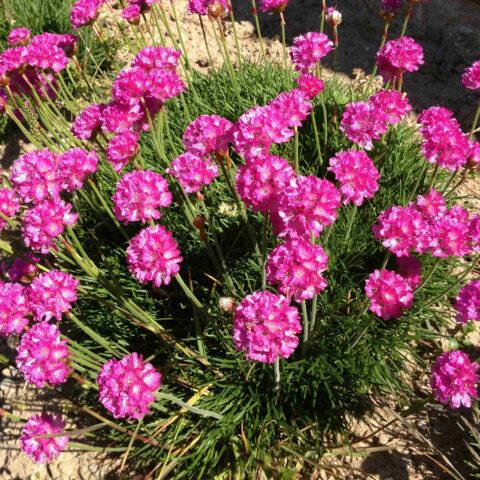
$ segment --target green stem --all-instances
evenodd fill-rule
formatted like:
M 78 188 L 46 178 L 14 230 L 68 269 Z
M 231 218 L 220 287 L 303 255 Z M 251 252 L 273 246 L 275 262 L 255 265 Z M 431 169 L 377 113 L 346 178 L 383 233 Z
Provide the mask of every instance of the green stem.
M 326 13 L 326 8 L 327 10 L 326 4 L 326 0 L 322 0 L 322 6 L 320 22 L 320 33 L 323 33 L 324 29 Z
M 302 311 L 303 325 L 303 343 L 307 343 L 308 342 L 309 334 L 309 322 L 306 303 L 306 300 L 303 300 L 301 304 Z
M 412 8 L 413 8 L 409 0 L 409 3 L 405 17 L 401 32 L 400 37 L 402 37 L 405 35 L 406 31 L 412 12 Z
M 278 390 L 280 389 L 281 383 L 280 364 L 280 362 L 279 357 L 277 357 L 274 363 L 274 371 L 275 385 L 275 389 Z
M 350 216 L 349 219 L 348 227 L 347 228 L 347 232 L 345 238 L 345 242 L 347 242 L 349 240 L 354 220 L 358 211 L 358 209 L 357 205 L 354 205 Z
M 233 11 L 233 7 L 230 3 L 231 10 L 230 14 L 230 18 L 232 25 L 234 36 L 235 43 L 237 52 L 238 62 L 240 69 L 242 66 L 242 55 L 237 30 L 236 23 Z
M 469 135 L 469 139 L 472 140 L 474 136 L 475 131 L 479 120 L 480 118 L 480 100 L 479 100 L 476 111 L 471 129 Z
M 311 115 L 312 121 L 312 125 L 314 132 L 314 136 L 316 148 L 318 155 L 319 166 L 323 165 L 323 160 L 321 152 L 320 142 L 317 123 L 314 109 L 312 109 L 312 113 Z
M 294 165 L 296 173 L 298 174 L 300 173 L 299 166 L 299 136 L 298 127 L 294 127 Z
M 414 291 L 415 295 L 417 293 L 425 287 L 434 274 L 436 270 L 440 263 L 440 259 L 437 259 L 434 265 L 427 276 L 424 278 L 420 286 L 416 288 L 415 293 Z
M 163 392 L 157 392 L 157 399 L 164 399 L 176 404 L 184 408 L 190 412 L 201 416 L 210 417 L 220 420 L 223 418 L 223 415 L 210 411 L 198 408 L 186 403 L 174 396 L 170 394 Z
M 183 280 L 180 274 L 176 274 L 174 278 L 180 286 L 186 295 L 197 308 L 204 312 L 205 312 L 203 305 Z
M 215 72 L 215 68 L 212 56 L 210 50 L 204 23 L 203 21 L 203 17 L 200 15 L 198 15 L 199 20 L 205 45 L 208 59 L 211 67 Z
M 262 55 L 263 59 L 266 60 L 267 58 L 265 50 L 264 41 L 261 32 L 258 14 L 255 0 L 252 0 L 252 10 L 255 22 L 256 29 L 258 38 L 259 38 L 260 48 Z
M 328 117 L 326 108 L 324 100 L 324 96 L 322 92 L 320 95 L 320 99 L 323 115 L 324 140 L 323 138 L 324 146 L 324 148 L 326 148 L 328 140 Z
M 280 12 L 281 37 L 282 41 L 283 56 L 284 62 L 284 68 L 287 69 L 288 67 L 288 57 L 286 45 L 286 24 L 283 12 Z
M 268 230 L 269 220 L 269 213 L 267 212 L 264 216 L 263 228 L 262 235 L 262 289 L 266 289 L 266 273 L 267 251 Z

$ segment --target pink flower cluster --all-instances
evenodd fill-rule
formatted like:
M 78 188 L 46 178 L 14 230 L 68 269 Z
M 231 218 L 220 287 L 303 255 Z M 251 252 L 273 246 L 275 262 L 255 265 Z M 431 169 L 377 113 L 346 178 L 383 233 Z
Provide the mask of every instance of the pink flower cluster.
M 443 404 L 448 405 L 452 408 L 456 409 L 462 406 L 469 408 L 472 404 L 472 399 L 478 398 L 477 384 L 479 381 L 479 376 L 477 372 L 480 366 L 477 362 L 472 362 L 466 353 L 458 350 L 446 352 L 439 356 L 433 366 L 430 383 L 436 400 Z
M 7 38 L 8 45 L 11 47 L 25 46 L 29 44 L 31 40 L 31 29 L 23 27 L 18 27 L 11 30 L 8 35 Z
M 161 385 L 162 375 L 149 363 L 144 361 L 142 356 L 137 353 L 133 353 L 125 356 L 120 360 L 112 359 L 104 364 L 97 378 L 97 383 L 99 387 L 99 400 L 108 411 L 116 418 L 140 419 L 150 412 L 150 405 L 155 400 L 157 391 Z
M 297 71 L 304 72 L 313 70 L 318 63 L 325 56 L 335 47 L 325 34 L 316 32 L 308 32 L 310 33 L 296 37 L 293 42 L 290 52 L 291 59 Z
M 288 4 L 289 0 L 260 0 L 260 10 L 263 12 L 279 13 L 284 11 L 286 8 Z
M 26 288 L 17 283 L 6 283 L 0 282 L 0 335 L 7 336 L 14 334 L 20 334 L 29 323 L 28 317 L 30 310 Z
M 289 301 L 286 297 L 266 291 L 258 291 L 244 298 L 236 310 L 233 322 L 233 340 L 237 350 L 244 351 L 248 360 L 272 364 L 279 358 L 289 358 L 298 346 L 299 340 L 297 335 L 301 332 L 300 316 L 297 308 L 290 306 Z
M 373 162 L 366 153 L 354 150 L 351 150 L 338 153 L 330 159 L 330 166 L 328 170 L 333 172 L 337 180 L 340 184 L 340 190 L 343 196 L 343 202 L 348 205 L 351 202 L 358 206 L 362 205 L 365 199 L 372 199 L 379 188 L 378 182 L 380 175 Z
M 74 191 L 74 190 L 83 188 L 83 182 L 87 175 L 90 175 L 96 172 L 99 159 L 97 153 L 94 151 L 87 152 L 86 150 L 79 148 L 73 148 L 59 155 L 58 160 L 58 165 L 62 179 L 61 188 L 66 191 Z
M 154 225 L 144 229 L 131 240 L 127 252 L 127 260 L 129 269 L 133 276 L 140 282 L 145 284 L 151 281 L 156 287 L 160 287 L 162 284 L 169 285 L 171 278 L 179 272 L 182 259 L 177 243 L 174 239 L 172 233 L 159 225 Z
M 10 188 L 0 188 L 0 213 L 9 218 L 13 218 L 17 214 L 20 209 L 20 203 L 14 191 Z M 7 225 L 7 221 L 0 216 L 0 233 Z
M 388 124 L 393 125 L 397 124 L 411 112 L 412 108 L 406 95 L 394 90 L 381 90 L 369 98 L 369 102 L 376 108 L 386 116 L 386 120 Z
M 381 11 L 387 12 L 390 13 L 395 13 L 399 10 L 401 6 L 402 0 L 381 0 L 380 5 Z
M 464 286 L 459 292 L 454 305 L 455 309 L 457 312 L 456 320 L 460 323 L 465 324 L 469 321 L 480 321 L 480 280 L 473 280 Z
M 448 209 L 442 196 L 436 190 L 431 190 L 427 195 L 418 197 L 416 201 L 404 207 L 394 206 L 381 213 L 376 224 L 372 227 L 375 238 L 382 241 L 382 244 L 397 256 L 408 256 L 411 252 L 424 253 L 431 253 L 434 257 L 444 258 L 452 256 L 461 257 L 475 251 L 480 243 L 480 233 L 478 227 L 478 220 L 476 216 L 471 217 L 467 211 L 458 205 Z
M 319 78 L 315 75 L 306 72 L 301 74 L 297 79 L 297 85 L 300 91 L 309 99 L 313 99 L 324 90 L 325 85 L 322 79 Z
M 118 183 L 114 194 L 112 198 L 114 206 L 114 212 L 117 219 L 125 223 L 141 221 L 143 223 L 153 219 L 157 221 L 161 216 L 160 208 L 166 208 L 171 204 L 172 196 L 168 189 L 168 183 L 160 174 L 148 170 L 144 171 L 135 171 L 124 175 Z
M 404 72 L 415 72 L 424 62 L 423 48 L 411 38 L 405 36 L 394 40 L 387 41 L 385 45 L 377 54 L 377 65 L 379 70 L 385 81 L 396 81 L 402 79 Z
M 272 285 L 278 285 L 278 291 L 289 298 L 293 297 L 299 304 L 304 300 L 311 299 L 317 294 L 321 293 L 327 286 L 327 282 L 321 274 L 327 269 L 328 263 L 328 257 L 323 248 L 319 245 L 311 244 L 309 240 L 301 239 L 291 239 L 278 246 L 269 254 L 266 265 L 267 279 L 268 283 Z
M 62 314 L 70 311 L 73 303 L 77 300 L 77 289 L 79 285 L 79 281 L 70 274 L 61 271 L 53 270 L 41 274 L 32 281 L 28 291 L 28 295 L 29 305 L 36 321 L 48 321 L 53 318 L 60 320 L 62 319 Z
M 2 265 L 2 268 L 7 279 L 11 282 L 15 282 L 30 283 L 37 274 L 39 270 L 37 264 L 41 259 L 37 256 L 30 253 L 23 256 L 16 257 L 10 265 Z
M 89 140 L 94 139 L 101 130 L 101 128 L 103 121 L 103 112 L 106 107 L 102 104 L 91 104 L 83 110 L 76 118 L 72 126 L 72 133 L 78 138 L 84 140 Z
M 222 17 L 228 14 L 231 10 L 231 5 L 229 0 L 188 0 L 188 12 L 191 14 L 208 15 L 214 18 Z
M 366 281 L 365 290 L 367 296 L 370 300 L 370 310 L 378 316 L 385 320 L 389 320 L 401 316 L 403 310 L 408 309 L 412 306 L 414 297 L 412 286 L 404 277 L 395 272 L 384 269 L 382 270 L 375 270 Z
M 111 163 L 115 171 L 118 173 L 137 155 L 139 147 L 138 143 L 140 136 L 137 132 L 131 131 L 126 131 L 113 137 L 108 144 L 106 151 L 107 160 Z
M 57 458 L 63 450 L 65 450 L 69 442 L 69 437 L 60 435 L 53 436 L 46 438 L 39 438 L 39 436 L 48 435 L 54 435 L 60 433 L 66 427 L 60 415 L 56 416 L 48 413 L 43 413 L 30 417 L 24 426 L 20 438 L 20 443 L 22 451 L 28 455 L 35 463 L 41 464 L 48 463 Z
M 107 0 L 77 0 L 72 7 L 70 14 L 70 21 L 72 26 L 75 30 L 83 26 L 91 25 L 97 18 L 101 7 L 105 4 Z
M 17 348 L 17 354 L 16 363 L 18 368 L 28 382 L 42 389 L 45 385 L 52 386 L 64 383 L 72 370 L 68 364 L 69 353 L 66 339 L 62 340 L 57 326 L 44 321 L 35 325 L 26 333 L 22 337 L 19 345 Z
M 471 90 L 477 91 L 480 90 L 480 60 L 478 60 L 471 65 L 471 66 L 466 69 L 462 76 L 462 82 L 465 87 Z
M 402 257 L 396 257 L 397 270 L 400 275 L 409 283 L 410 287 L 414 290 L 422 283 L 421 272 L 422 274 L 422 265 L 420 261 L 416 257 L 410 256 L 408 257 L 404 256 Z
M 469 159 L 473 154 L 472 149 L 474 146 L 469 140 L 468 136 L 463 132 L 459 123 L 453 116 L 453 113 L 447 109 L 442 107 L 432 107 L 422 112 L 419 117 L 419 121 L 421 125 L 420 131 L 423 139 L 422 146 L 422 151 L 429 163 L 437 164 L 441 167 L 449 170 L 454 171 L 467 163 Z

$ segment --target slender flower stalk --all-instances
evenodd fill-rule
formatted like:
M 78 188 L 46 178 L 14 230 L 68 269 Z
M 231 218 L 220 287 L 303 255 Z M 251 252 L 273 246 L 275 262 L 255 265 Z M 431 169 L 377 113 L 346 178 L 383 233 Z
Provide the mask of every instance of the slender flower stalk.
M 210 66 L 215 72 L 215 68 L 212 56 L 210 51 L 209 42 L 207 38 L 206 30 L 204 24 L 202 15 L 198 15 L 198 17 L 200 24 L 205 45 L 208 59 L 209 61 Z
M 258 12 L 256 5 L 256 1 L 255 0 L 251 0 L 252 6 L 252 13 L 254 17 L 257 34 L 259 41 L 260 48 L 262 55 L 263 60 L 267 60 L 266 52 L 265 49 L 264 40 L 261 33 L 260 25 L 259 21 Z

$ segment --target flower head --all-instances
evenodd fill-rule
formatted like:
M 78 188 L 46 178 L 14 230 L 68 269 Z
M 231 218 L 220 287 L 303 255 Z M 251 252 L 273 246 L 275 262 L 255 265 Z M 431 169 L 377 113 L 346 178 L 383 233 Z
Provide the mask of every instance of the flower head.
M 466 323 L 469 321 L 480 321 L 480 280 L 473 280 L 464 286 L 459 292 L 454 306 L 457 313 L 456 320 L 461 323 Z
M 55 246 L 54 239 L 63 233 L 65 226 L 76 224 L 78 214 L 71 212 L 72 205 L 61 200 L 48 199 L 40 203 L 26 212 L 22 227 L 22 235 L 26 246 L 36 251 L 46 254 Z
M 333 43 L 328 38 L 325 34 L 316 32 L 310 32 L 306 34 L 298 36 L 293 40 L 293 44 L 290 50 L 290 55 L 296 70 L 300 72 L 311 71 L 321 59 L 329 53 L 334 47 Z
M 89 152 L 81 148 L 73 148 L 58 156 L 60 170 L 62 178 L 62 187 L 64 190 L 71 191 L 82 188 L 84 179 L 87 175 L 95 173 L 99 159 L 97 153 L 93 150 Z
M 463 405 L 468 408 L 471 407 L 472 399 L 476 399 L 478 395 L 476 384 L 478 383 L 479 379 L 477 372 L 480 366 L 477 362 L 472 362 L 466 353 L 458 350 L 446 352 L 439 356 L 433 366 L 430 383 L 436 400 L 455 409 Z
M 299 90 L 303 92 L 305 96 L 309 99 L 313 99 L 320 93 L 324 90 L 325 85 L 322 79 L 319 78 L 315 75 L 306 72 L 301 74 L 297 79 L 297 85 Z
M 328 7 L 326 11 L 325 20 L 328 24 L 334 28 L 341 24 L 342 20 L 342 15 L 340 11 L 333 7 Z
M 144 361 L 142 356 L 137 353 L 132 353 L 119 360 L 112 359 L 104 364 L 96 381 L 99 387 L 99 399 L 103 406 L 117 418 L 140 419 L 150 412 L 150 405 L 156 398 L 156 393 L 161 384 L 162 376 L 150 363 Z
M 289 358 L 298 346 L 299 340 L 297 335 L 301 332 L 299 313 L 297 309 L 289 305 L 289 301 L 286 297 L 265 291 L 258 291 L 244 298 L 237 307 L 233 322 L 233 340 L 236 347 L 239 351 L 244 351 L 248 360 L 272 364 L 279 358 Z
M 158 69 L 175 69 L 178 65 L 181 54 L 181 50 L 176 50 L 172 48 L 159 46 L 149 46 L 142 49 L 135 57 L 131 65 L 133 67 L 139 67 L 146 72 Z
M 99 13 L 99 9 L 106 0 L 77 0 L 72 7 L 70 14 L 70 21 L 72 26 L 75 30 L 83 26 L 89 25 L 93 23 L 96 19 Z
M 27 48 L 27 62 L 30 66 L 57 73 L 63 70 L 69 64 L 69 59 L 67 55 L 71 50 L 72 46 L 71 43 L 72 37 L 68 37 L 59 34 L 43 33 L 33 37 Z
M 140 137 L 138 133 L 128 130 L 115 136 L 109 141 L 106 151 L 106 156 L 108 160 L 112 165 L 115 171 L 119 172 L 137 155 L 139 146 L 138 143 Z
M 79 285 L 79 281 L 74 277 L 68 273 L 55 270 L 42 273 L 32 281 L 28 291 L 28 296 L 31 309 L 37 321 L 49 320 L 53 318 L 60 320 L 62 319 L 62 314 L 70 311 L 73 303 L 77 300 L 77 289 Z
M 28 382 L 42 389 L 45 385 L 52 386 L 64 383 L 72 370 L 68 364 L 69 353 L 66 339 L 62 340 L 57 326 L 44 321 L 40 323 L 33 325 L 31 329 L 22 336 L 19 346 L 17 348 L 17 354 L 16 363 L 18 368 Z
M 301 89 L 297 88 L 289 91 L 283 92 L 279 95 L 268 105 L 278 113 L 278 115 L 284 118 L 288 127 L 300 127 L 302 123 L 308 116 L 312 108 L 312 103 L 303 92 Z
M 218 166 L 207 158 L 205 159 L 195 153 L 186 152 L 173 160 L 170 168 L 167 169 L 167 172 L 176 178 L 186 193 L 192 193 L 199 192 L 203 186 L 210 185 L 218 175 Z
M 121 16 L 130 23 L 137 26 L 140 21 L 141 15 L 141 10 L 140 6 L 136 4 L 132 4 L 122 10 L 122 12 Z
M 373 162 L 365 152 L 359 151 L 351 150 L 338 153 L 330 159 L 330 166 L 328 170 L 333 172 L 337 180 L 340 184 L 340 190 L 343 196 L 343 202 L 348 205 L 351 202 L 358 206 L 362 205 L 365 199 L 372 199 L 379 188 L 378 182 L 380 175 Z
M 0 211 L 5 217 L 11 218 L 16 215 L 20 208 L 20 203 L 15 193 L 15 191 L 10 188 L 0 188 Z M 7 221 L 0 217 L 0 233 L 7 225 Z
M 396 260 L 397 268 L 397 272 L 408 282 L 412 289 L 416 289 L 420 285 L 422 281 L 421 275 L 422 269 L 422 265 L 420 261 L 416 257 L 410 256 L 408 257 L 404 256 L 402 257 L 397 257 Z
M 404 309 L 408 309 L 412 306 L 414 297 L 412 288 L 409 282 L 399 274 L 383 269 L 385 270 L 375 270 L 369 277 L 366 282 L 365 291 L 367 296 L 370 300 L 370 310 L 378 316 L 386 320 L 398 317 L 402 315 Z
M 415 207 L 423 216 L 426 220 L 432 219 L 443 213 L 447 211 L 446 202 L 442 194 L 435 189 L 431 189 L 427 194 L 423 195 L 418 195 L 415 203 Z
M 348 139 L 367 150 L 373 149 L 373 140 L 380 140 L 382 136 L 387 130 L 387 116 L 380 110 L 371 103 L 359 102 L 352 102 L 346 106 L 341 121 L 340 130 L 345 133 Z
M 7 39 L 8 45 L 14 47 L 19 46 L 23 46 L 27 45 L 30 41 L 31 37 L 31 29 L 22 27 L 18 27 L 11 30 L 8 35 Z
M 286 242 L 278 246 L 269 254 L 266 265 L 267 279 L 268 283 L 272 285 L 278 285 L 279 292 L 288 297 L 293 297 L 296 301 L 300 303 L 304 300 L 311 299 L 317 294 L 321 293 L 327 286 L 327 282 L 321 274 L 327 269 L 328 263 L 328 257 L 323 248 L 319 245 L 312 245 L 309 240 L 301 239 L 286 240 Z
M 386 116 L 387 123 L 393 125 L 398 123 L 411 112 L 412 108 L 406 95 L 394 90 L 382 90 L 370 97 L 369 102 L 370 103 Z
M 277 13 L 283 12 L 286 8 L 288 4 L 289 0 L 260 0 L 260 11 L 264 12 Z
M 38 436 L 58 434 L 66 427 L 60 415 L 56 416 L 48 413 L 43 413 L 37 415 L 31 416 L 24 426 L 20 438 L 20 443 L 22 451 L 28 455 L 35 463 L 41 464 L 48 463 L 58 457 L 63 450 L 67 447 L 69 440 L 69 436 L 53 436 L 46 438 L 40 438 Z
M 167 285 L 171 282 L 171 277 L 175 275 L 179 272 L 182 259 L 177 243 L 174 239 L 172 233 L 159 225 L 155 225 L 144 229 L 132 239 L 126 253 L 129 270 L 138 281 L 145 284 L 151 281 L 157 288 L 163 284 Z
M 16 257 L 10 266 L 6 268 L 4 273 L 10 282 L 30 283 L 37 274 L 39 269 L 37 265 L 41 258 L 30 253 L 23 256 Z
M 103 120 L 103 112 L 106 106 L 102 104 L 92 104 L 85 108 L 76 118 L 72 127 L 72 132 L 77 138 L 85 140 L 90 140 L 96 137 L 99 132 L 100 132 Z
M 25 287 L 17 283 L 0 283 L 0 334 L 6 336 L 13 334 L 20 334 L 29 323 L 28 316 L 30 312 L 30 308 Z
M 287 160 L 273 155 L 267 155 L 263 157 L 250 159 L 245 165 L 241 165 L 238 169 L 236 180 L 236 188 L 240 197 L 247 206 L 251 207 L 255 212 L 259 211 L 266 213 L 275 208 L 279 195 L 295 176 L 294 170 Z
M 464 87 L 475 91 L 480 90 L 480 60 L 474 62 L 471 66 L 466 69 L 462 76 L 462 82 Z
M 383 11 L 389 13 L 395 13 L 400 9 L 402 0 L 382 0 L 380 1 L 380 5 L 381 11 Z
M 158 220 L 161 216 L 160 208 L 166 208 L 171 204 L 172 196 L 168 189 L 168 183 L 160 174 L 148 170 L 144 171 L 135 171 L 124 175 L 118 183 L 116 190 L 112 198 L 114 205 L 114 212 L 117 219 L 125 223 L 140 221 L 144 223 L 151 219 Z
M 188 5 L 188 12 L 192 14 L 204 15 L 208 15 L 214 18 L 220 17 L 224 16 L 231 11 L 231 7 L 228 0 L 189 0 Z

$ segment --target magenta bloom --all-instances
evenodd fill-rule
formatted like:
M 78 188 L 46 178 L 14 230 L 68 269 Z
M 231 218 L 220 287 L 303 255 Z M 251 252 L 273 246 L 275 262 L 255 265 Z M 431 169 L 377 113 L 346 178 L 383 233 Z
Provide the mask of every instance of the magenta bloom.
M 477 385 L 479 378 L 477 371 L 480 367 L 478 363 L 470 360 L 467 354 L 462 351 L 456 350 L 442 353 L 437 359 L 432 368 L 432 373 L 430 383 L 436 400 L 443 404 L 448 405 L 452 408 L 456 409 L 462 406 L 469 408 L 472 404 L 472 399 L 478 398 Z
M 68 150 L 59 156 L 59 167 L 62 178 L 62 189 L 68 191 L 72 191 L 83 187 L 83 182 L 87 175 L 95 173 L 99 159 L 97 153 L 93 150 L 89 152 L 80 148 L 74 148 L 69 150 Z
M 172 48 L 159 46 L 149 46 L 142 49 L 135 57 L 131 65 L 133 67 L 139 67 L 146 72 L 149 72 L 156 69 L 175 69 L 178 65 L 181 54 L 181 50 L 176 50 Z
M 295 66 L 296 71 L 303 72 L 312 70 L 320 60 L 330 52 L 334 47 L 333 43 L 328 38 L 325 34 L 316 32 L 311 32 L 297 37 L 293 40 L 293 44 L 290 50 L 290 54 L 292 61 Z
M 182 143 L 187 151 L 199 156 L 206 156 L 212 153 L 226 154 L 228 151 L 228 146 L 233 140 L 233 123 L 228 120 L 217 115 L 201 115 L 188 125 L 182 137 Z
M 250 207 L 256 212 L 260 211 L 266 213 L 275 208 L 278 198 L 279 193 L 290 184 L 291 180 L 296 176 L 294 170 L 290 165 L 287 160 L 273 155 L 267 155 L 264 157 L 251 159 L 245 165 L 241 165 L 238 169 L 236 180 L 236 188 L 240 197 L 246 205 Z
M 141 283 L 145 284 L 151 281 L 156 287 L 160 287 L 162 284 L 167 285 L 171 282 L 171 277 L 176 275 L 180 269 L 180 264 L 183 259 L 180 254 L 177 243 L 174 239 L 172 233 L 159 224 L 145 229 L 133 237 L 127 250 L 127 257 L 128 267 L 133 276 Z
M 404 207 L 394 206 L 386 210 L 379 215 L 377 223 L 372 228 L 375 238 L 381 241 L 383 245 L 398 257 L 405 256 L 409 256 L 412 251 L 423 252 L 428 248 L 428 238 L 426 238 L 428 227 L 421 213 L 411 206 Z
M 469 321 L 480 321 L 480 280 L 474 280 L 465 285 L 459 292 L 454 306 L 457 312 L 456 318 L 457 322 L 465 324 Z
M 320 93 L 323 91 L 325 86 L 323 81 L 315 75 L 307 73 L 302 73 L 297 79 L 297 85 L 300 91 L 302 91 L 308 99 L 312 99 L 316 97 Z
M 30 306 L 36 321 L 49 320 L 53 318 L 60 321 L 62 318 L 62 314 L 70 311 L 73 303 L 77 300 L 77 289 L 79 285 L 79 281 L 71 275 L 61 271 L 53 270 L 41 274 L 33 280 L 28 290 Z
M 108 144 L 106 151 L 106 156 L 109 162 L 111 162 L 113 167 L 116 172 L 119 172 L 137 155 L 139 146 L 138 144 L 139 138 L 139 134 L 132 131 L 126 131 L 119 134 L 112 138 Z
M 134 5 L 129 5 L 129 6 L 122 10 L 122 12 L 121 16 L 127 21 L 135 25 L 139 23 L 140 21 L 141 13 L 141 9 L 139 5 L 133 4 Z
M 380 175 L 373 162 L 366 153 L 359 151 L 351 150 L 338 153 L 330 159 L 330 166 L 328 170 L 333 172 L 337 180 L 340 184 L 340 190 L 343 196 L 343 202 L 346 204 L 353 203 L 358 206 L 362 205 L 365 199 L 372 199 L 379 188 L 378 182 Z
M 271 364 L 280 358 L 289 358 L 300 343 L 297 335 L 302 331 L 298 309 L 289 305 L 289 301 L 286 297 L 265 291 L 258 291 L 244 298 L 237 308 L 233 322 L 233 340 L 237 350 L 244 351 L 248 360 Z
M 285 119 L 289 127 L 300 127 L 303 121 L 307 118 L 311 111 L 312 107 L 312 103 L 300 89 L 294 89 L 289 91 L 283 92 L 279 95 L 268 105 L 277 112 L 279 113 L 277 114 Z
M 213 163 L 208 159 L 203 158 L 194 153 L 186 152 L 173 160 L 170 168 L 167 169 L 167 173 L 171 174 L 180 184 L 186 193 L 194 193 L 200 191 L 203 186 L 210 185 L 218 175 L 218 168 L 217 164 Z
M 309 240 L 301 239 L 286 240 L 286 242 L 278 246 L 269 254 L 266 266 L 267 278 L 269 284 L 278 286 L 278 291 L 289 298 L 293 297 L 300 304 L 303 300 L 311 299 L 317 294 L 321 293 L 327 286 L 327 282 L 321 274 L 328 269 L 328 257 L 323 248 L 319 245 L 312 245 Z
M 57 73 L 65 69 L 69 62 L 68 54 L 70 54 L 75 45 L 71 42 L 77 37 L 48 33 L 43 33 L 33 37 L 27 48 L 27 62 L 30 66 Z
M 19 346 L 17 348 L 17 354 L 16 363 L 18 368 L 24 376 L 26 381 L 40 388 L 57 385 L 66 382 L 71 370 L 68 364 L 69 353 L 66 339 L 61 340 L 59 330 L 57 326 L 44 321 L 40 323 L 33 325 L 31 329 L 22 336 Z
M 4 215 L 9 218 L 13 218 L 17 213 L 20 209 L 20 203 L 14 191 L 10 188 L 0 188 L 0 212 Z M 0 217 L 0 233 L 7 225 L 7 221 Z
M 188 5 L 188 10 L 189 14 L 208 15 L 215 18 L 217 17 L 221 17 L 230 12 L 231 8 L 230 4 L 228 0 L 189 0 Z
M 308 238 L 312 235 L 318 237 L 321 232 L 335 221 L 337 217 L 337 211 L 340 206 L 341 200 L 340 193 L 331 182 L 312 176 L 298 176 L 292 180 L 290 185 L 286 187 L 279 197 L 277 210 L 272 213 L 272 225 L 275 233 L 280 237 L 293 238 Z
M 377 54 L 377 65 L 379 70 L 385 81 L 401 79 L 405 72 L 415 72 L 424 62 L 423 51 L 422 47 L 411 38 L 406 36 L 393 40 L 387 41 L 385 45 Z
M 76 224 L 78 214 L 71 212 L 72 205 L 61 200 L 48 199 L 40 203 L 26 212 L 22 227 L 22 235 L 26 246 L 36 251 L 46 254 L 55 246 L 54 239 L 63 233 L 65 226 Z
M 402 316 L 403 310 L 411 308 L 414 297 L 413 290 L 409 282 L 400 275 L 392 271 L 385 270 L 375 270 L 366 281 L 365 290 L 367 296 L 370 300 L 370 310 L 378 316 L 386 320 Z
M 29 28 L 19 27 L 11 30 L 8 35 L 7 39 L 8 45 L 12 47 L 29 45 L 31 37 L 31 31 Z
M 260 11 L 264 12 L 277 13 L 283 12 L 286 8 L 288 4 L 289 0 L 260 0 Z
M 37 150 L 20 156 L 13 164 L 10 179 L 15 190 L 23 201 L 37 203 L 49 197 L 58 197 L 61 190 L 61 184 L 62 180 L 59 168 L 58 156 L 54 153 L 46 149 L 42 150 Z
M 66 427 L 60 415 L 56 416 L 48 413 L 43 413 L 37 415 L 31 416 L 24 426 L 20 438 L 20 443 L 22 451 L 28 455 L 35 463 L 40 464 L 49 463 L 58 457 L 63 450 L 65 450 L 69 442 L 69 436 L 54 436 L 47 438 L 39 438 L 37 436 L 58 434 Z
M 37 264 L 40 260 L 40 258 L 34 255 L 29 253 L 22 257 L 16 257 L 10 266 L 6 270 L 4 273 L 10 282 L 16 282 L 29 283 L 35 277 L 39 270 Z
M 380 110 L 371 103 L 359 102 L 352 102 L 346 106 L 341 121 L 340 130 L 345 133 L 348 139 L 367 150 L 373 149 L 373 140 L 380 140 L 387 130 L 387 116 Z
M 116 418 L 140 419 L 150 412 L 150 404 L 155 401 L 157 391 L 161 385 L 162 375 L 149 363 L 144 361 L 142 355 L 135 353 L 125 356 L 120 360 L 112 359 L 104 364 L 96 381 L 99 387 L 99 400 L 108 411 Z
M 421 213 L 426 220 L 430 220 L 447 211 L 446 202 L 442 194 L 435 189 L 431 189 L 426 195 L 418 195 L 415 204 L 416 209 Z
M 72 7 L 70 14 L 70 21 L 72 26 L 75 30 L 83 26 L 89 25 L 93 23 L 98 16 L 100 7 L 107 1 L 105 0 L 77 0 Z
M 480 59 L 479 61 L 474 62 L 471 66 L 466 69 L 462 76 L 462 82 L 465 88 L 470 89 L 475 91 L 480 90 Z
M 30 308 L 25 287 L 16 283 L 0 283 L 0 335 L 7 336 L 13 334 L 20 334 L 29 323 L 27 316 L 30 314 Z
M 117 219 L 125 223 L 140 221 L 144 223 L 151 219 L 158 220 L 161 216 L 160 208 L 166 208 L 171 204 L 172 196 L 168 189 L 168 182 L 159 174 L 148 170 L 146 171 L 135 171 L 124 175 L 118 183 L 116 190 L 112 198 L 114 205 L 114 212 Z
M 106 106 L 102 104 L 92 104 L 84 109 L 76 118 L 73 124 L 72 129 L 73 134 L 78 138 L 84 140 L 90 140 L 96 137 L 99 132 L 100 132 L 103 120 L 103 112 Z
M 381 11 L 382 11 L 390 13 L 395 13 L 400 9 L 402 0 L 382 0 L 380 1 L 380 5 Z
M 469 239 L 472 252 L 476 253 L 480 253 L 480 215 L 474 215 L 471 219 L 469 225 Z
M 422 280 L 421 275 L 422 270 L 422 266 L 421 262 L 417 258 L 412 256 L 408 257 L 403 256 L 403 257 L 396 257 L 397 270 L 400 275 L 408 282 L 413 290 L 417 288 L 421 284 Z
M 381 112 L 385 115 L 387 123 L 393 125 L 398 123 L 411 112 L 412 108 L 406 95 L 394 90 L 382 90 L 370 97 L 369 102 Z
M 127 132 L 137 127 L 139 122 L 143 121 L 144 114 L 141 103 L 134 104 L 122 103 L 113 101 L 104 107 L 102 128 L 105 132 L 118 134 Z

